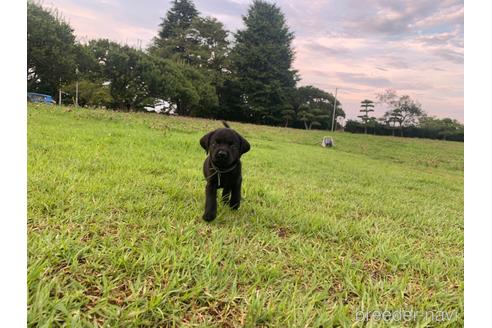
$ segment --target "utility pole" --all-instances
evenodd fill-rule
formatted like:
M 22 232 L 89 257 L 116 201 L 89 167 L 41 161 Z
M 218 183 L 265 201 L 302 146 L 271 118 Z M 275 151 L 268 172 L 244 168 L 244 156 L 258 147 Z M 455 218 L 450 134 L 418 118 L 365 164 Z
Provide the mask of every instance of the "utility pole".
M 79 72 L 77 67 L 76 70 L 76 88 L 75 93 L 76 91 L 75 98 L 75 106 L 78 107 L 78 90 L 79 92 L 78 87 L 78 74 Z
M 332 125 L 331 131 L 333 132 L 334 131 L 335 123 L 336 108 L 337 100 L 337 89 L 339 88 L 336 88 L 335 93 L 335 99 L 333 107 L 332 124 Z
M 59 79 L 59 106 L 61 106 L 62 102 L 62 97 L 61 82 L 61 76 Z

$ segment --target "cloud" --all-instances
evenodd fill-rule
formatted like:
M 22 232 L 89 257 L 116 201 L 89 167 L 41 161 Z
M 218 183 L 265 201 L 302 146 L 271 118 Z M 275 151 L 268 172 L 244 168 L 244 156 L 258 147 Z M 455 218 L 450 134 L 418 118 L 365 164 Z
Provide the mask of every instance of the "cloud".
M 428 35 L 424 35 L 416 38 L 417 41 L 429 46 L 435 46 L 452 45 L 458 47 L 463 47 L 463 44 L 456 32 L 443 32 L 445 33 L 440 33 Z
M 389 67 L 395 69 L 408 69 L 409 67 L 409 65 L 405 62 L 399 59 L 393 59 L 386 62 L 382 61 Z
M 463 64 L 464 60 L 464 54 L 459 52 L 448 49 L 437 49 L 433 51 L 435 55 L 455 63 L 458 64 Z
M 342 81 L 347 82 L 358 85 L 368 86 L 382 88 L 386 88 L 391 86 L 393 84 L 388 79 L 381 77 L 375 77 L 367 76 L 366 74 L 356 73 L 340 72 L 335 73 L 340 79 Z
M 357 0 L 347 0 L 347 7 L 355 8 L 347 13 L 346 19 L 341 22 L 345 29 L 352 31 L 360 36 L 365 35 L 375 35 L 388 38 L 401 37 L 413 35 L 420 33 L 424 30 L 441 26 L 445 29 L 449 26 L 459 24 L 463 25 L 463 16 L 464 6 L 462 1 L 440 1 L 416 0 L 412 1 L 406 0 L 402 1 L 386 0 L 369 0 L 365 1 Z
M 350 56 L 351 51 L 347 48 L 342 47 L 338 46 L 327 46 L 320 44 L 316 43 L 316 41 L 313 42 L 306 45 L 308 49 L 321 55 L 332 57 L 341 56 L 341 55 Z
M 220 15 L 225 15 L 234 16 L 240 18 L 240 16 L 246 12 L 248 8 L 248 3 L 244 3 L 228 0 L 199 0 L 195 2 L 197 7 L 200 10 Z
M 416 21 L 414 25 L 417 28 L 423 29 L 430 28 L 442 25 L 447 25 L 454 24 L 463 26 L 464 22 L 464 8 L 463 3 L 449 7 L 441 9 L 428 16 Z

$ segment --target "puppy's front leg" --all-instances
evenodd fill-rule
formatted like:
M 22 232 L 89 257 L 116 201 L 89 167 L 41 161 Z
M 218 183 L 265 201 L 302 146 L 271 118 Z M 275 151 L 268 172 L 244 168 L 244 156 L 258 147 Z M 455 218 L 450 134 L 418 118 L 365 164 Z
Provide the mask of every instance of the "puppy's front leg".
M 225 204 L 229 204 L 230 200 L 231 189 L 228 187 L 224 187 L 222 194 L 222 200 Z
M 206 221 L 210 221 L 214 220 L 216 216 L 217 206 L 217 187 L 215 184 L 211 183 L 207 183 L 206 188 L 206 193 L 205 212 L 202 218 Z
M 242 183 L 241 179 L 238 180 L 232 188 L 231 194 L 230 205 L 231 208 L 236 210 L 239 209 L 240 205 L 241 197 L 241 183 Z

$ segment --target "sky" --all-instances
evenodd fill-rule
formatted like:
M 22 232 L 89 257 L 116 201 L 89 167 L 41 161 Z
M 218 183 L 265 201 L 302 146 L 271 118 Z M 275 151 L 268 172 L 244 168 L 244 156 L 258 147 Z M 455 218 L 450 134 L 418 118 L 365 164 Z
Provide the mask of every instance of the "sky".
M 396 90 L 399 95 L 407 94 L 422 104 L 422 108 L 431 116 L 455 118 L 463 123 L 464 116 L 464 0 L 276 0 L 277 4 L 285 15 L 288 25 L 295 36 L 293 43 L 295 54 L 294 68 L 298 70 L 301 79 L 298 85 L 312 85 L 331 93 L 338 87 L 337 95 L 348 118 L 356 118 L 360 109 L 360 101 L 367 99 L 376 100 L 376 95 L 389 88 Z M 44 7 L 55 7 L 71 25 L 78 39 L 82 42 L 96 38 L 107 38 L 134 46 L 145 48 L 157 33 L 159 25 L 171 4 L 170 0 L 44 0 Z M 251 0 L 194 0 L 196 6 L 203 16 L 212 16 L 220 20 L 231 33 L 243 28 L 242 16 L 246 14 Z M 376 105 L 374 114 L 378 117 L 383 115 L 386 108 L 382 105 Z

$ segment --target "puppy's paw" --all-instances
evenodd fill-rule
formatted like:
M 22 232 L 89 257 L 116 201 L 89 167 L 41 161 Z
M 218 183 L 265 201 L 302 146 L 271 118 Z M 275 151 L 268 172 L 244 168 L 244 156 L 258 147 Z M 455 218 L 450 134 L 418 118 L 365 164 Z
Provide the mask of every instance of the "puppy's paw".
M 209 222 L 214 220 L 216 216 L 216 214 L 212 213 L 205 213 L 202 217 L 205 221 Z
M 238 203 L 232 204 L 231 202 L 230 206 L 232 210 L 238 210 L 240 206 L 240 203 Z

